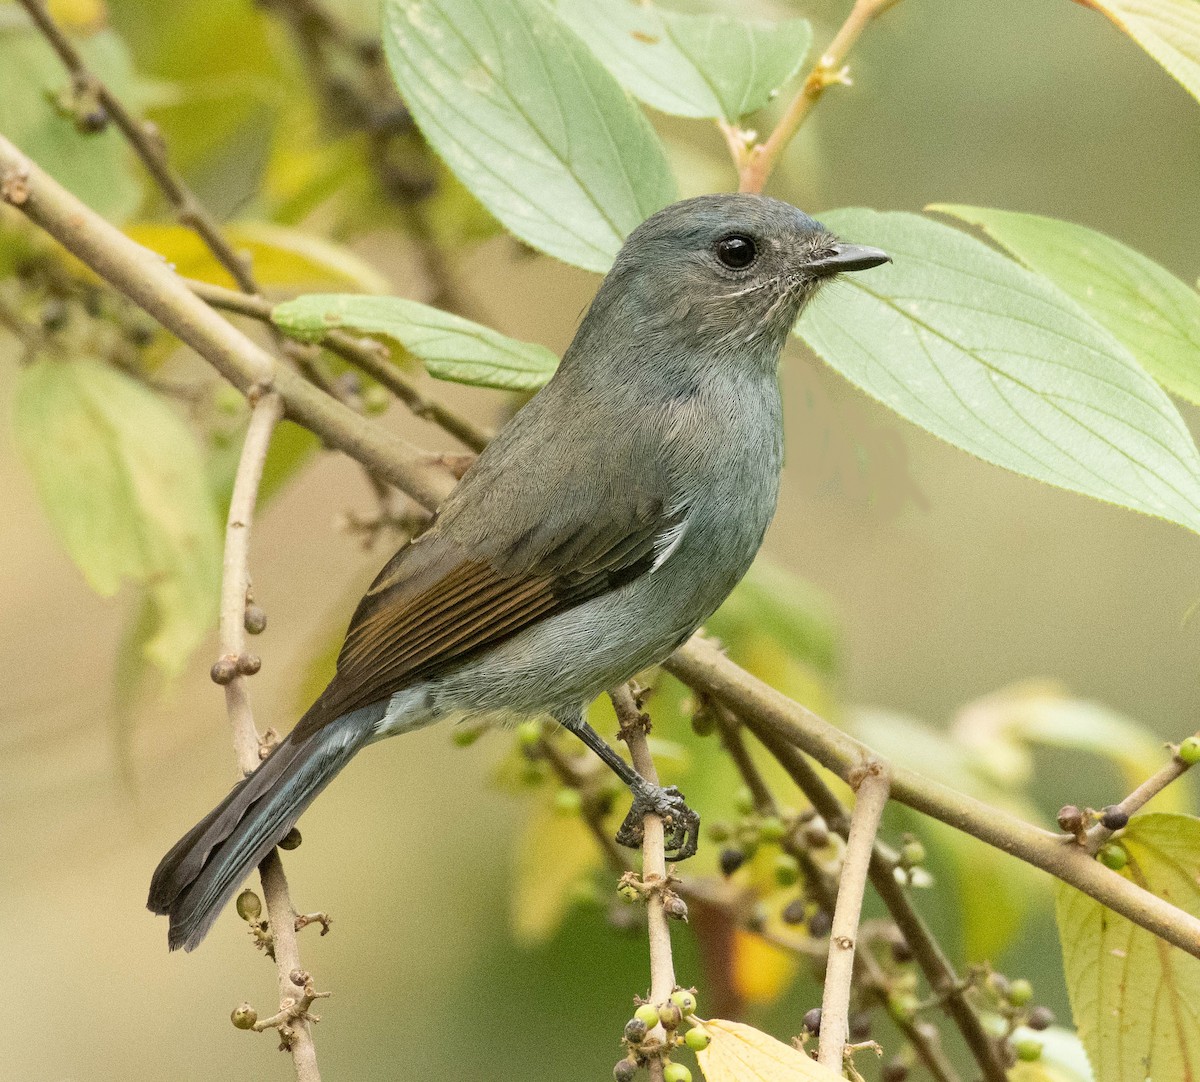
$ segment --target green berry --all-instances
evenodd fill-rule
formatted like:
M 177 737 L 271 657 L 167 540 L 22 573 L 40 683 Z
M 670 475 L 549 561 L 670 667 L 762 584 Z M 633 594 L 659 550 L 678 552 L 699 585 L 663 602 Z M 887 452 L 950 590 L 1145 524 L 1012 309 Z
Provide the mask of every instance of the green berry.
M 1032 1038 L 1025 1038 L 1014 1042 L 1014 1049 L 1018 1059 L 1024 1062 L 1034 1062 L 1040 1059 L 1043 1048 L 1042 1042 Z
M 243 1003 L 231 1012 L 231 1020 L 234 1026 L 243 1030 L 248 1030 L 252 1028 L 257 1020 L 257 1014 L 254 1008 L 248 1003 Z
M 364 411 L 369 414 L 381 414 L 387 410 L 391 401 L 391 397 L 385 389 L 377 384 L 372 384 L 364 390 L 362 397 Z
M 739 815 L 747 816 L 753 813 L 755 809 L 755 804 L 753 795 L 748 787 L 742 786 L 738 790 L 734 798 L 734 805 L 735 809 Z
M 646 1024 L 647 1028 L 652 1028 L 659 1024 L 659 1011 L 657 1007 L 652 1004 L 642 1004 L 636 1009 L 634 1018 Z
M 893 992 L 888 997 L 888 1010 L 893 1017 L 901 1021 L 909 1021 L 914 1017 L 919 1006 L 919 1002 L 916 996 L 910 992 Z
M 664 1082 L 692 1082 L 692 1075 L 689 1069 L 683 1064 L 671 1062 L 665 1066 L 663 1074 Z
M 779 885 L 785 887 L 793 885 L 800 879 L 800 866 L 798 861 L 791 853 L 780 853 L 775 859 L 773 871 L 776 881 Z
M 715 843 L 720 844 L 725 842 L 732 836 L 732 829 L 728 823 L 723 821 L 717 821 L 708 825 L 707 829 L 709 838 Z
M 658 1014 L 660 1022 L 665 1030 L 672 1030 L 676 1029 L 682 1020 L 683 1014 L 679 1007 L 672 1003 L 668 1003 L 660 1008 Z
M 686 1047 L 695 1052 L 700 1052 L 707 1048 L 711 1041 L 711 1037 L 708 1031 L 701 1026 L 697 1025 L 690 1029 L 685 1035 L 684 1040 Z
M 1182 741 L 1178 750 L 1178 758 L 1185 764 L 1189 766 L 1194 765 L 1200 761 L 1200 737 L 1192 736 Z
M 554 799 L 554 809 L 557 814 L 565 816 L 579 815 L 582 807 L 582 796 L 579 790 L 569 787 L 562 787 L 556 793 Z
M 671 1001 L 680 1011 L 684 1017 L 694 1014 L 697 1006 L 697 1000 L 695 995 L 691 990 L 678 989 L 671 994 Z
M 691 726 L 695 734 L 702 737 L 708 736 L 715 732 L 717 727 L 717 720 L 712 710 L 704 708 L 698 708 L 691 716 Z
M 926 851 L 924 845 L 918 840 L 914 838 L 909 838 L 902 847 L 900 857 L 901 866 L 905 868 L 912 868 L 923 864 L 926 859 Z
M 241 392 L 231 385 L 223 382 L 216 388 L 213 398 L 213 406 L 219 412 L 228 416 L 240 415 L 245 409 L 245 399 Z
M 782 840 L 786 833 L 786 826 L 781 818 L 777 816 L 768 816 L 763 819 L 759 827 L 760 836 L 763 841 L 769 843 L 777 843 Z
M 483 733 L 483 728 L 476 726 L 474 727 L 461 725 L 454 728 L 452 732 L 452 742 L 459 747 L 468 747 L 475 743 Z
M 535 721 L 528 721 L 519 725 L 516 730 L 518 744 L 524 749 L 532 749 L 540 743 L 542 732 L 540 723 Z
M 1097 855 L 1101 863 L 1114 871 L 1118 871 L 1125 867 L 1128 861 L 1128 856 L 1125 849 L 1121 846 L 1116 844 L 1107 844 L 1100 849 Z
M 262 906 L 261 901 L 255 892 L 249 888 L 240 893 L 236 901 L 236 911 L 241 918 L 248 922 L 256 920 L 262 914 Z
M 1029 1003 L 1033 997 L 1033 987 L 1027 979 L 1019 978 L 1010 983 L 1006 995 L 1009 1003 L 1015 1007 L 1020 1007 Z

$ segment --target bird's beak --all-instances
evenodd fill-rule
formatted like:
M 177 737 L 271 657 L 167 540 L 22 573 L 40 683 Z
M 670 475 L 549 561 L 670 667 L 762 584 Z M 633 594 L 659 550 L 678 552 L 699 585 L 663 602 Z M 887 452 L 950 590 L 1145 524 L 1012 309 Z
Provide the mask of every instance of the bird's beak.
M 845 272 L 859 271 L 876 267 L 892 260 L 888 254 L 877 248 L 852 244 L 838 241 L 830 246 L 831 254 L 809 262 L 805 269 L 820 276 L 827 276 Z

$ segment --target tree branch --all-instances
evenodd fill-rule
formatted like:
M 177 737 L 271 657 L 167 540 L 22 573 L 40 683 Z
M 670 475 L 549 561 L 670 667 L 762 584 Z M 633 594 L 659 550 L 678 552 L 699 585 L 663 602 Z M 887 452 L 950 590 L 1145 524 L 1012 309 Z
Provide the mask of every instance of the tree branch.
M 1013 855 L 1077 888 L 1126 918 L 1193 955 L 1200 958 L 1200 920 L 1152 894 L 1095 861 L 1076 844 L 1065 842 L 1062 836 L 1046 831 L 906 768 L 893 765 L 892 796 L 896 800 Z M 859 764 L 872 754 L 864 745 L 735 665 L 707 640 L 695 637 L 664 663 L 667 669 L 687 684 L 728 704 L 761 736 L 769 732 L 805 752 L 848 782 Z
M 1126 821 L 1165 788 L 1188 771 L 1191 765 L 1181 759 L 1176 748 L 1172 757 L 1167 763 L 1135 789 L 1120 803 L 1105 810 L 1106 816 L 1116 816 L 1120 820 Z M 1083 840 L 1087 851 L 1094 854 L 1110 839 L 1119 827 L 1108 827 L 1101 821 L 1087 830 Z
M 245 664 L 245 617 L 249 579 L 248 561 L 251 530 L 260 482 L 273 430 L 283 415 L 283 402 L 276 393 L 266 392 L 256 396 L 235 478 L 227 521 L 222 581 L 220 621 L 221 664 L 233 675 L 223 683 L 239 768 L 244 775 L 253 772 L 261 763 L 261 742 L 254 721 L 246 685 L 246 673 L 257 669 Z M 282 1044 L 291 1053 L 298 1082 L 319 1082 L 316 1052 L 308 1022 L 307 1005 L 300 997 L 299 987 L 312 984 L 309 979 L 295 981 L 294 974 L 302 974 L 295 925 L 295 911 L 290 900 L 286 877 L 276 849 L 259 866 L 277 972 L 280 1003 L 279 1027 Z
M 841 870 L 836 906 L 834 911 L 822 1004 L 818 1060 L 822 1065 L 840 1073 L 843 1068 L 844 1049 L 849 1036 L 849 1008 L 857 937 L 868 871 L 882 814 L 888 798 L 889 774 L 886 764 L 873 759 L 863 765 Z
M 900 0 L 855 0 L 851 12 L 831 43 L 813 67 L 765 142 L 748 147 L 743 133 L 728 125 L 721 125 L 739 173 L 739 190 L 743 192 L 761 192 L 786 146 L 796 134 L 813 107 L 831 85 L 851 82 L 844 61 L 867 26 Z
M 339 329 L 331 329 L 316 341 L 377 381 L 403 402 L 413 414 L 438 426 L 475 452 L 482 451 L 492 437 L 491 433 L 418 389 L 399 368 L 390 362 L 382 345 L 371 338 L 359 338 Z M 273 326 L 271 314 L 274 305 L 260 297 L 248 295 L 196 280 L 188 280 L 187 284 L 195 294 L 212 307 L 246 316 Z
M 454 485 L 454 477 L 405 440 L 365 421 L 360 415 L 306 382 L 202 302 L 161 258 L 131 240 L 58 184 L 4 137 L 0 135 L 0 200 L 16 207 L 103 278 L 135 302 L 208 361 L 244 394 L 254 387 L 273 389 L 283 399 L 287 416 L 320 436 L 330 446 L 343 451 L 429 508 L 437 506 Z
M 201 238 L 215 258 L 230 274 L 245 292 L 254 294 L 258 291 L 246 260 L 229 245 L 216 221 L 170 164 L 160 133 L 153 123 L 136 118 L 102 80 L 90 70 L 70 39 L 56 23 L 42 0 L 18 0 L 38 29 L 57 54 L 71 76 L 77 93 L 88 93 L 97 100 L 122 133 L 174 210 L 180 223 L 192 228 Z

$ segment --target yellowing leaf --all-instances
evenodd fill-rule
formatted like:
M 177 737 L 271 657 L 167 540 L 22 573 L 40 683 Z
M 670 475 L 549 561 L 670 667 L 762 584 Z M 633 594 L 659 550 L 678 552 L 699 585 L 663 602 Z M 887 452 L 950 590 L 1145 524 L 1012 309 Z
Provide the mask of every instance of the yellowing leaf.
M 1140 928 L 1075 889 L 1060 883 L 1057 888 L 1057 917 L 1069 994 L 1077 1030 L 1091 1061 L 1097 1082 L 1182 1082 L 1200 1077 L 1200 961 Z M 1184 815 L 1153 814 L 1134 817 L 1121 840 L 1130 858 L 1122 874 L 1158 896 L 1196 916 L 1200 916 L 1200 819 Z
M 745 1024 L 717 1019 L 706 1021 L 704 1026 L 711 1038 L 709 1046 L 696 1055 L 706 1082 L 843 1082 L 842 1076 L 812 1060 L 803 1052 Z
M 1200 2 L 1196 0 L 1077 0 L 1082 4 L 1102 12 L 1132 38 L 1196 98 L 1200 101 Z
M 101 594 L 114 594 L 125 579 L 145 583 L 154 611 L 143 648 L 149 660 L 168 673 L 175 673 L 212 624 L 216 611 L 220 566 L 219 529 L 198 448 L 190 430 L 157 396 L 125 375 L 90 359 L 68 362 L 44 360 L 21 370 L 16 403 L 15 431 L 19 447 L 33 475 L 42 504 L 57 533 L 93 588 Z
M 386 292 L 390 285 L 385 277 L 348 249 L 310 233 L 260 222 L 233 223 L 225 228 L 225 235 L 234 248 L 250 257 L 255 278 L 263 285 L 296 288 L 327 283 L 344 285 L 367 292 Z M 202 241 L 192 230 L 177 225 L 140 224 L 127 227 L 126 233 L 137 242 L 161 255 L 181 275 L 232 288 L 236 285 L 229 273 L 217 262 Z
M 732 952 L 732 973 L 734 985 L 740 996 L 748 1003 L 772 1003 L 790 986 L 798 967 L 798 955 L 738 927 L 734 932 Z
M 575 886 L 600 864 L 600 852 L 583 821 L 578 815 L 559 814 L 551 805 L 542 805 L 530 816 L 516 854 L 515 885 L 510 897 L 510 910 L 513 933 L 519 941 L 531 945 L 546 941 L 553 936 L 570 906 Z

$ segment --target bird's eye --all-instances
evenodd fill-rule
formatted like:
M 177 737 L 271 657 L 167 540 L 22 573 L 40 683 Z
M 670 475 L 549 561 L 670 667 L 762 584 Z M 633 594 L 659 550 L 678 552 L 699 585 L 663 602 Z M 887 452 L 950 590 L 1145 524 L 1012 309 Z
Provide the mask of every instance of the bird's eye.
M 756 245 L 749 236 L 738 234 L 733 234 L 718 240 L 715 247 L 716 254 L 721 263 L 730 268 L 739 270 L 747 267 L 755 260 L 757 253 Z

